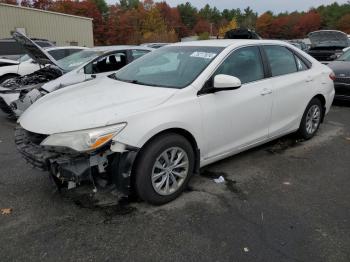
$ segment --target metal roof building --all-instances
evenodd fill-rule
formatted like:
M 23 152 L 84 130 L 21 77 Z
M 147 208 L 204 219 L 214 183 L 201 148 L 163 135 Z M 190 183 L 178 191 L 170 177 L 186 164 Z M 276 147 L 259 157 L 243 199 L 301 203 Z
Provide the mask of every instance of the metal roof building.
M 92 18 L 81 17 L 48 11 L 0 3 L 0 39 L 11 37 L 11 32 L 16 30 L 31 38 L 40 38 L 55 42 L 57 46 L 70 45 L 75 45 L 91 47 L 93 46 L 93 31 Z

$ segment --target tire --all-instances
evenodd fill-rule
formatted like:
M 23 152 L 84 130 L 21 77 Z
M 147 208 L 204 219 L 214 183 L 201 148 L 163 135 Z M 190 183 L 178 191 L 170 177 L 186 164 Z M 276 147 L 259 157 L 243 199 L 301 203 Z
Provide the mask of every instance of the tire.
M 19 75 L 6 75 L 2 77 L 0 77 L 0 84 L 1 84 L 5 81 L 9 79 L 17 77 Z
M 159 205 L 167 203 L 178 197 L 186 187 L 193 173 L 195 160 L 194 151 L 189 141 L 180 135 L 174 134 L 165 134 L 155 138 L 141 150 L 137 160 L 135 171 L 135 186 L 136 192 L 141 199 L 147 202 L 155 205 Z
M 323 115 L 323 107 L 321 101 L 317 98 L 313 98 L 307 106 L 302 118 L 299 129 L 297 133 L 300 137 L 306 140 L 311 139 L 317 132 L 321 123 Z

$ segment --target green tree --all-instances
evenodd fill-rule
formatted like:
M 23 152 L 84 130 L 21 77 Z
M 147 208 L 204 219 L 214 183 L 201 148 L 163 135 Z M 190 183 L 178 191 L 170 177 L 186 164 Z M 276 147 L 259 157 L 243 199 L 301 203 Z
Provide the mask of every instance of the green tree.
M 197 9 L 188 2 L 184 3 L 186 4 L 181 4 L 177 6 L 183 24 L 190 29 L 194 29 L 193 28 L 197 21 L 197 13 L 198 13 Z

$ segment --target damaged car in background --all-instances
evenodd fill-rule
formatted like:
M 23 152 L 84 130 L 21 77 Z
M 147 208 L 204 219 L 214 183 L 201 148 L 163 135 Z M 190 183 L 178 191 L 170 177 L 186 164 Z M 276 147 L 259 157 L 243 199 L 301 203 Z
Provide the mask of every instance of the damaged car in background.
M 131 46 L 116 46 L 96 47 L 78 52 L 57 61 L 44 50 L 35 44 L 29 39 L 19 33 L 15 33 L 14 37 L 20 39 L 28 53 L 34 60 L 43 65 L 48 65 L 31 74 L 25 76 L 10 79 L 1 84 L 0 89 L 0 108 L 13 117 L 18 117 L 31 105 L 37 100 L 44 95 L 66 86 L 85 81 L 109 74 L 121 68 L 132 61 L 153 50 L 147 47 Z
M 32 73 L 40 69 L 44 65 L 39 64 L 28 55 L 22 55 L 18 60 L 0 59 L 0 84 L 5 81 L 12 78 L 20 76 L 24 76 Z M 80 51 L 88 48 L 84 47 L 74 46 L 65 46 L 61 47 L 56 47 L 44 48 L 55 60 L 59 60 L 65 57 Z
M 209 40 L 178 43 L 163 47 L 144 56 L 111 75 L 58 90 L 38 100 L 20 118 L 15 133 L 15 142 L 19 151 L 30 164 L 43 170 L 47 170 L 58 186 L 75 187 L 85 180 L 90 181 L 95 193 L 99 180 L 105 180 L 107 185 L 114 186 L 128 196 L 135 194 L 143 200 L 153 204 L 164 204 L 178 197 L 186 187 L 192 175 L 198 173 L 201 167 L 295 131 L 303 139 L 310 139 L 315 135 L 334 98 L 333 74 L 332 70 L 293 46 L 282 41 L 254 40 Z
M 343 53 L 343 49 L 350 46 L 350 42 L 348 37 L 346 33 L 340 31 L 332 30 L 319 30 L 321 31 L 310 32 L 308 36 L 311 42 L 311 46 L 308 52 L 309 56 L 310 55 L 319 61 L 326 64 L 338 58 Z

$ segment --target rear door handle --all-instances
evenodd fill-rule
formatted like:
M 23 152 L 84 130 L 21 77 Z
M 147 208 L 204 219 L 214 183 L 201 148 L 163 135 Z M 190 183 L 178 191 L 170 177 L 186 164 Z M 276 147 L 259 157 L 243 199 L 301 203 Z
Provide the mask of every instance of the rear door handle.
M 273 90 L 269 89 L 266 88 L 262 90 L 261 95 L 263 96 L 268 95 L 272 93 L 272 91 Z

